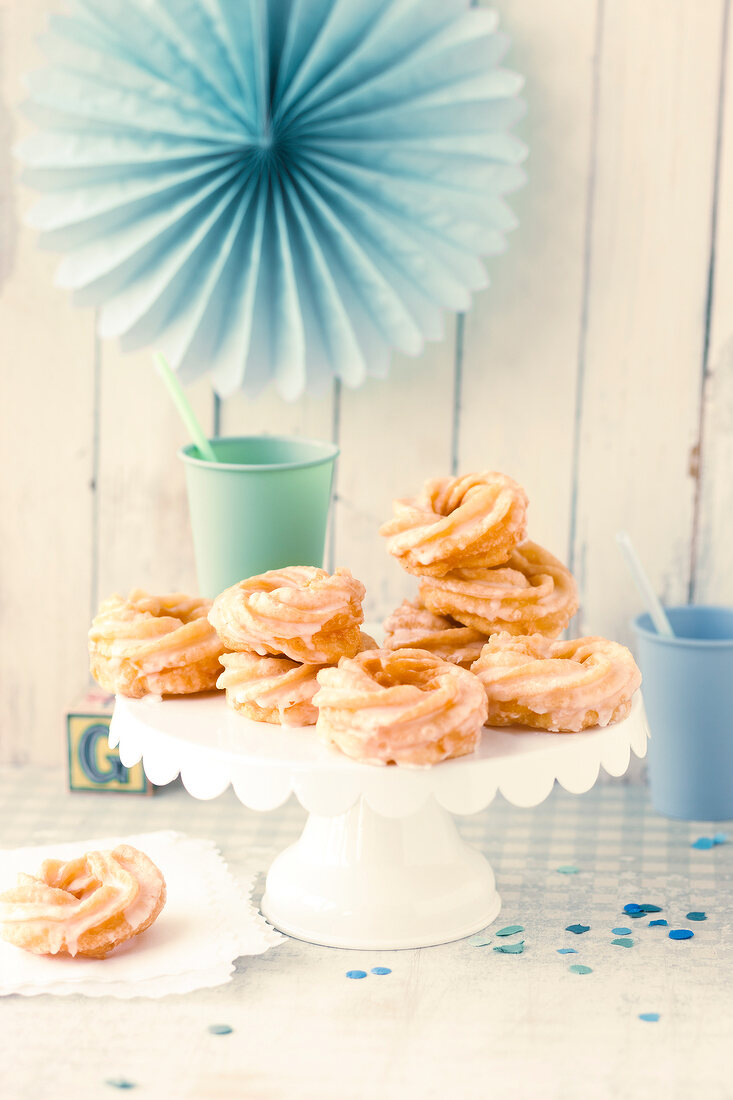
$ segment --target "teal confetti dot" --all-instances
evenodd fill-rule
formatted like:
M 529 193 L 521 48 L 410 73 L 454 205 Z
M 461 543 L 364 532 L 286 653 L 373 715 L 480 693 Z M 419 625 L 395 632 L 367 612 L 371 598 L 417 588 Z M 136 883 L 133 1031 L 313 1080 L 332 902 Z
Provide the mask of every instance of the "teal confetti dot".
M 580 974 L 585 974 L 592 973 L 592 968 L 589 967 L 582 964 L 573 964 L 569 966 L 569 970 L 573 973 Z
M 113 1088 L 123 1090 L 127 1090 L 135 1088 L 136 1084 L 129 1080 L 122 1078 L 112 1078 L 106 1080 L 105 1084 Z
M 346 972 L 346 977 L 350 979 L 362 979 L 367 977 L 366 971 L 362 970 L 350 970 Z
M 714 845 L 718 845 L 723 844 L 727 842 L 729 838 L 727 834 L 723 833 L 718 833 L 714 835 L 713 840 Z
M 617 936 L 625 936 L 630 935 L 631 929 L 624 927 L 617 927 L 612 929 L 612 933 Z
M 643 1021 L 648 1022 L 657 1022 L 660 1018 L 660 1014 L 656 1012 L 648 1012 L 646 1013 L 640 1013 L 638 1018 Z
M 520 954 L 524 952 L 524 940 L 517 942 L 493 947 L 494 952 L 509 954 Z
M 496 932 L 496 936 L 503 937 L 517 933 L 522 932 L 526 929 L 522 926 L 518 924 L 504 927 Z
M 645 914 L 656 913 L 662 911 L 662 907 L 654 904 L 645 903 L 640 906 L 641 912 Z
M 492 941 L 492 937 L 488 936 L 483 933 L 479 933 L 469 938 L 468 943 L 475 947 L 481 947 L 489 945 Z
M 704 837 L 700 837 L 691 844 L 692 849 L 705 850 L 711 849 L 715 843 L 713 838 Z
M 664 926 L 668 926 L 668 921 L 665 919 L 658 919 L 649 921 L 649 927 Z
M 372 974 L 381 976 L 390 974 L 392 972 L 390 968 L 379 966 L 371 969 Z
M 230 1034 L 234 1031 L 231 1026 L 224 1024 L 213 1024 L 208 1027 L 209 1034 L 217 1035 L 225 1035 Z
M 613 945 L 620 946 L 626 948 L 630 948 L 634 945 L 634 940 L 629 937 L 623 937 L 619 938 L 616 938 L 611 941 Z
M 562 948 L 557 950 L 557 952 L 564 955 L 564 954 L 577 953 L 576 949 L 572 948 Z
M 579 867 L 572 865 L 562 865 L 556 868 L 557 873 L 569 875 L 575 874 L 579 873 Z
M 573 925 L 567 926 L 565 930 L 573 933 L 577 935 L 587 932 L 591 927 L 580 924 L 571 924 Z
M 705 921 L 707 918 L 705 912 L 699 911 L 694 911 L 686 914 L 686 919 L 699 922 L 700 921 Z
M 685 940 L 693 937 L 694 933 L 688 929 L 674 929 L 669 932 L 669 938 L 675 940 Z

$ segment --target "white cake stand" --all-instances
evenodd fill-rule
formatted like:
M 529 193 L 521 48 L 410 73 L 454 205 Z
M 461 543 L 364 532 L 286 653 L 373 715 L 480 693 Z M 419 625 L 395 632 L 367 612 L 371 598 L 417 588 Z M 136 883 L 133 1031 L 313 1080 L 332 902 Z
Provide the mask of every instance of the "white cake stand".
M 357 763 L 320 743 L 313 728 L 281 727 L 250 721 L 228 708 L 223 692 L 206 695 L 135 701 L 118 696 L 110 729 L 110 746 L 118 746 L 122 763 L 130 768 L 142 759 L 145 772 L 153 784 L 165 785 L 180 775 L 188 793 L 201 800 L 216 797 L 231 784 L 242 804 L 261 812 L 281 806 L 293 792 L 310 815 L 299 840 L 276 858 L 268 873 L 262 912 L 268 920 L 287 935 L 328 946 L 380 950 L 436 945 L 472 934 L 496 919 L 501 904 L 491 867 L 483 856 L 462 840 L 450 815 L 476 813 L 489 805 L 498 790 L 514 805 L 528 807 L 542 802 L 557 779 L 569 792 L 582 793 L 593 787 L 601 766 L 613 777 L 626 772 L 632 750 L 640 757 L 646 753 L 647 729 L 641 697 L 637 692 L 629 717 L 615 726 L 572 735 L 540 733 L 523 729 L 486 729 L 476 754 L 429 768 L 379 767 Z

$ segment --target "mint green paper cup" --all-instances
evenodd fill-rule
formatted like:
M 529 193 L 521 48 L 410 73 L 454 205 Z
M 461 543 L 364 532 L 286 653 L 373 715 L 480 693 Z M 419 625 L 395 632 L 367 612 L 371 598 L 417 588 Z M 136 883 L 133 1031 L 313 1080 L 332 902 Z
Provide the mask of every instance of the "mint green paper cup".
M 247 436 L 210 439 L 217 463 L 204 460 L 193 443 L 178 451 L 185 468 L 196 564 L 200 593 L 211 598 L 240 580 L 269 570 L 294 565 L 322 566 L 335 462 L 340 449 L 332 443 L 285 436 Z

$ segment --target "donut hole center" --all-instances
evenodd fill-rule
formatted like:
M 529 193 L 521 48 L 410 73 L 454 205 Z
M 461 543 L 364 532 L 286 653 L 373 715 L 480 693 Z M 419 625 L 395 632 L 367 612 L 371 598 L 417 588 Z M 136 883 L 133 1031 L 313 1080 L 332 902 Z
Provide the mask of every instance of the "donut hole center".
M 468 505 L 472 498 L 478 493 L 483 493 L 486 488 L 484 481 L 475 475 L 469 475 L 463 478 L 449 479 L 447 484 L 435 486 L 430 494 L 430 505 L 434 514 L 443 517 L 447 517 L 458 510 L 464 505 Z M 477 500 L 476 506 L 480 505 Z
M 428 691 L 432 688 L 433 674 L 433 668 L 427 669 L 420 662 L 401 659 L 394 665 L 385 666 L 380 662 L 375 661 L 369 672 L 373 679 L 382 687 L 387 689 L 399 686 L 412 686 L 422 691 Z
M 443 517 L 448 517 L 461 506 L 462 500 L 456 499 L 453 495 L 443 492 L 434 495 L 431 501 L 431 506 L 435 515 Z
M 199 607 L 190 610 L 178 613 L 175 617 L 179 619 L 184 626 L 206 615 L 206 609 Z
M 208 615 L 208 605 L 199 601 L 192 601 L 183 596 L 184 602 L 179 603 L 170 597 L 158 597 L 142 593 L 133 593 L 130 598 L 130 602 L 138 614 L 149 615 L 156 619 L 177 619 L 183 626 Z

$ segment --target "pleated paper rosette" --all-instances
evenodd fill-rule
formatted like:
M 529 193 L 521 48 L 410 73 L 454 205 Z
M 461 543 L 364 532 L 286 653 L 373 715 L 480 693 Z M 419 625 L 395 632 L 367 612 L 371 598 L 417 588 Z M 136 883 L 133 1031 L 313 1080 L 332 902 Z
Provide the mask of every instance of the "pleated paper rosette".
M 385 375 L 393 348 L 414 356 L 443 333 L 444 311 L 469 309 L 472 293 L 488 283 L 482 257 L 500 253 L 515 219 L 502 197 L 523 182 L 524 145 L 508 131 L 523 112 L 520 76 L 499 66 L 509 44 L 493 11 L 471 8 L 467 0 L 72 0 L 68 14 L 54 15 L 42 43 L 51 64 L 30 76 L 28 111 L 41 129 L 19 146 L 27 181 L 44 194 L 30 215 L 44 247 L 64 253 L 57 278 L 79 305 L 98 309 L 100 336 L 120 339 L 123 351 L 153 346 L 164 352 L 185 382 L 209 372 L 218 394 L 261 391 L 271 379 L 285 398 L 323 389 L 334 376 L 355 388 L 369 375 Z

